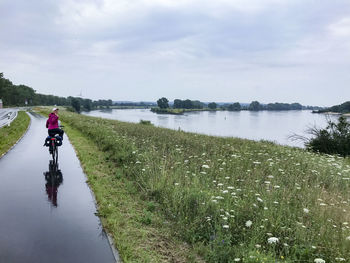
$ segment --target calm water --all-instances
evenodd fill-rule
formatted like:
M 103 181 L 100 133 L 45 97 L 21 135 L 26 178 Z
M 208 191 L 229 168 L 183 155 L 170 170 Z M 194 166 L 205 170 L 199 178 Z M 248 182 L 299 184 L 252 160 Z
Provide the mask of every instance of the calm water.
M 267 111 L 253 112 L 249 111 L 233 112 L 226 111 L 210 112 L 193 112 L 182 115 L 164 115 L 152 113 L 149 109 L 136 109 L 120 110 L 115 109 L 111 110 L 99 110 L 88 112 L 84 112 L 85 115 L 105 118 L 138 123 L 141 119 L 151 121 L 153 125 L 167 128 L 218 136 L 248 138 L 248 139 L 259 140 L 263 139 L 286 145 L 303 147 L 303 142 L 293 141 L 287 138 L 293 134 L 297 134 L 307 136 L 306 129 L 311 126 L 326 127 L 326 116 L 321 114 L 312 114 L 311 111 Z

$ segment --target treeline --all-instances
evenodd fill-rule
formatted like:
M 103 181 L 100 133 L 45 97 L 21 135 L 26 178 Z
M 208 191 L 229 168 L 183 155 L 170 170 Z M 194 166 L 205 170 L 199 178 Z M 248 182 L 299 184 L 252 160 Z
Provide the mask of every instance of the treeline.
M 343 104 L 333 106 L 325 109 L 319 110 L 318 109 L 317 113 L 329 112 L 346 113 L 350 113 L 350 101 L 349 101 L 342 103 Z
M 8 79 L 4 78 L 3 73 L 0 73 L 0 100 L 1 98 L 4 106 L 29 106 L 44 105 L 71 106 L 77 111 L 86 110 L 88 111 L 95 108 L 102 107 L 109 107 L 113 105 L 112 100 L 101 100 L 93 101 L 90 99 L 85 99 L 78 97 L 74 97 L 70 96 L 66 98 L 57 96 L 40 94 L 38 93 L 32 88 L 25 85 L 15 85 Z
M 254 101 L 247 105 L 243 105 L 237 102 L 230 104 L 225 104 L 219 105 L 218 103 L 212 102 L 207 104 L 196 100 L 191 100 L 187 99 L 185 100 L 175 99 L 173 103 L 172 108 L 177 109 L 203 109 L 207 108 L 212 109 L 218 109 L 232 111 L 239 111 L 243 110 L 256 111 L 268 110 L 269 111 L 293 110 L 314 109 L 319 107 L 303 106 L 299 103 L 290 103 L 292 104 L 285 103 L 281 103 L 275 102 L 277 103 L 262 104 L 258 101 Z M 169 102 L 167 98 L 163 97 L 158 100 L 157 104 L 159 108 L 164 109 L 170 108 Z
M 205 107 L 207 105 L 197 100 L 192 101 L 192 100 L 187 99 L 185 100 L 175 99 L 173 104 L 173 108 L 180 109 L 201 109 Z

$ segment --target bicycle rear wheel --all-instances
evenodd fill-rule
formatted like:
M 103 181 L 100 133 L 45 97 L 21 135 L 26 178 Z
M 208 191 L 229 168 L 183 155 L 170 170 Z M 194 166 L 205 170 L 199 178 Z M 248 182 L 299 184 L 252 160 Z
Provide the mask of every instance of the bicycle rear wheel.
M 58 149 L 56 145 L 53 145 L 52 154 L 52 156 L 53 164 L 56 165 L 58 160 Z

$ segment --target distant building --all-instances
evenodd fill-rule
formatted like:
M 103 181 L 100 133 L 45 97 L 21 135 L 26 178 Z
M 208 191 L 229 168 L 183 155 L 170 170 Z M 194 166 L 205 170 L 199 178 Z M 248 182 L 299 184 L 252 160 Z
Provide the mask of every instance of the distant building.
M 3 108 L 3 104 L 1 98 L 0 101 L 0 108 Z

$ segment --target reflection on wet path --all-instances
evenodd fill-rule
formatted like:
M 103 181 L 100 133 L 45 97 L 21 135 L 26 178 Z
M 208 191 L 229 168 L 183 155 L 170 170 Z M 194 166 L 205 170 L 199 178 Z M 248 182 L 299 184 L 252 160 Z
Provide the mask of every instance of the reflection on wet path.
M 44 174 L 46 182 L 45 187 L 48 198 L 48 199 L 52 204 L 55 208 L 58 206 L 57 202 L 58 188 L 63 181 L 63 176 L 61 170 L 58 168 L 59 164 L 55 163 L 51 160 L 50 159 L 49 166 L 49 171 L 44 172 Z
M 31 115 L 32 123 L 28 132 L 23 138 L 10 152 L 0 159 L 0 262 L 9 262 L 14 263 L 21 262 L 30 263 L 51 262 L 49 263 L 60 262 L 115 262 L 113 254 L 99 220 L 95 215 L 96 210 L 93 198 L 87 185 L 86 180 L 74 151 L 67 137 L 59 149 L 59 166 L 54 167 L 50 161 L 50 156 L 47 147 L 43 147 L 43 142 L 47 135 L 45 124 L 46 119 L 35 115 Z

